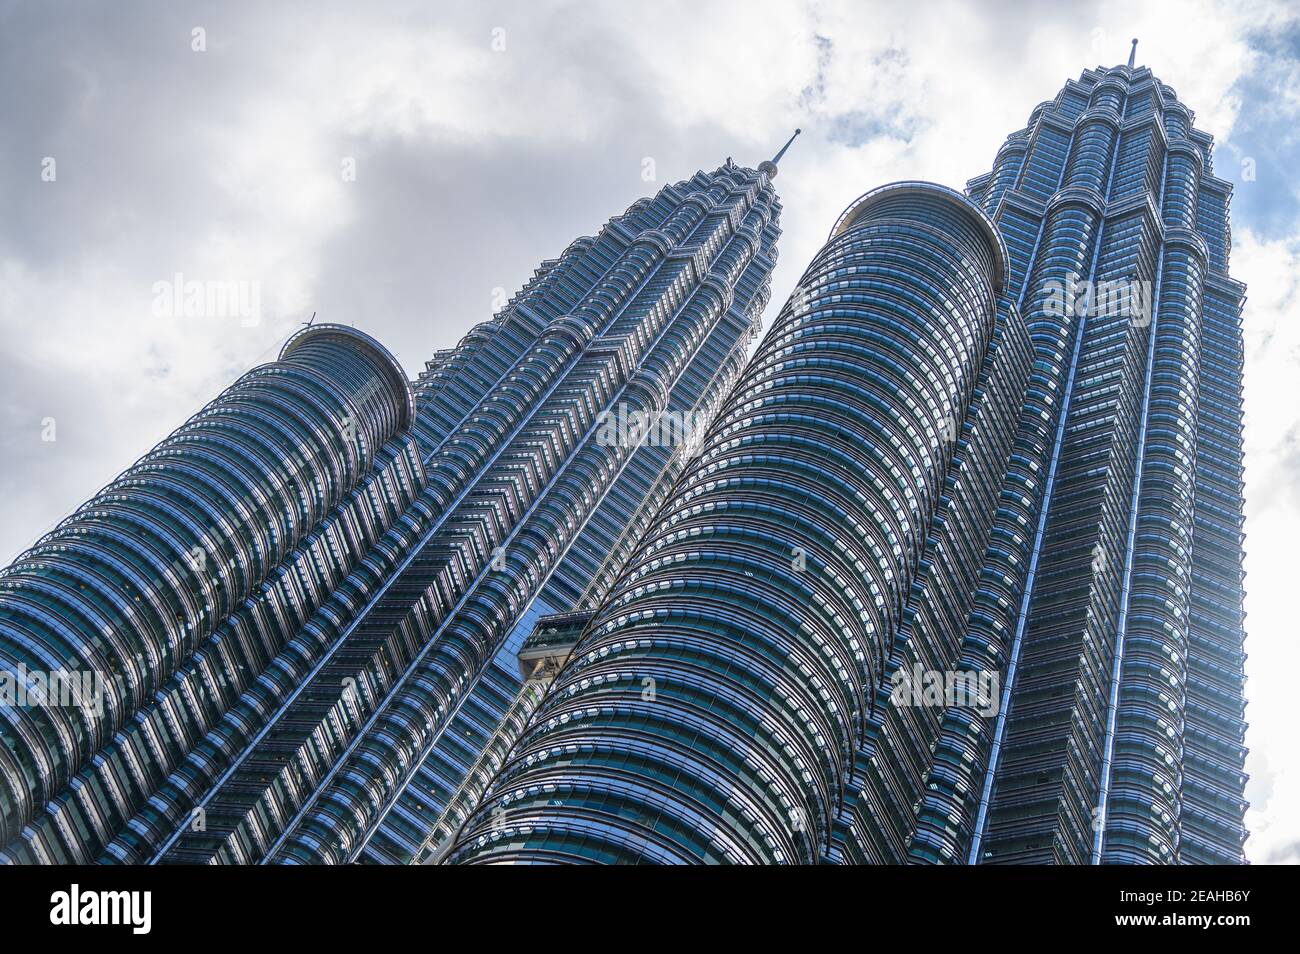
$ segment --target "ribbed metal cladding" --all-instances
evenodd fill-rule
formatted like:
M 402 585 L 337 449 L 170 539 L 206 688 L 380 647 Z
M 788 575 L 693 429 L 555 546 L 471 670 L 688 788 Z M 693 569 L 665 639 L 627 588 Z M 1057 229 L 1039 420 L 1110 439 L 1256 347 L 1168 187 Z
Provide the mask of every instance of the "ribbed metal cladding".
M 456 862 L 814 862 L 823 858 L 903 605 L 917 570 L 952 451 L 944 422 L 963 418 L 994 331 L 1005 253 L 991 223 L 959 194 L 927 183 L 899 183 L 868 193 L 845 213 L 728 398 L 696 464 L 687 471 L 484 800 L 449 857 Z
M 141 707 L 214 630 L 370 470 L 378 447 L 411 424 L 414 402 L 403 372 L 389 353 L 363 333 L 342 326 L 318 325 L 299 332 L 285 345 L 279 360 L 250 371 L 0 573 L 0 667 L 20 672 L 91 674 L 103 689 L 102 709 L 86 705 L 5 706 L 0 718 L 0 845 L 10 840 L 98 749 Z

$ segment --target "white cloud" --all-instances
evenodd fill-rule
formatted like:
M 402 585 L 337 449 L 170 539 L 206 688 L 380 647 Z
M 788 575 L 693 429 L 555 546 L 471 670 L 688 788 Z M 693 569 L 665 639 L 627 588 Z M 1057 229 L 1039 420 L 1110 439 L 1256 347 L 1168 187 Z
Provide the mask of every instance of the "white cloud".
M 1248 663 L 1248 744 L 1253 752 L 1247 766 L 1253 777 L 1248 793 L 1253 803 L 1248 818 L 1250 857 L 1265 860 L 1284 846 L 1300 840 L 1300 764 L 1294 743 L 1296 708 L 1292 678 L 1300 664 L 1293 599 L 1297 540 L 1300 534 L 1300 332 L 1300 235 L 1265 243 L 1245 229 L 1238 232 L 1233 254 L 1233 274 L 1250 286 L 1245 318 L 1246 350 L 1246 540 Z

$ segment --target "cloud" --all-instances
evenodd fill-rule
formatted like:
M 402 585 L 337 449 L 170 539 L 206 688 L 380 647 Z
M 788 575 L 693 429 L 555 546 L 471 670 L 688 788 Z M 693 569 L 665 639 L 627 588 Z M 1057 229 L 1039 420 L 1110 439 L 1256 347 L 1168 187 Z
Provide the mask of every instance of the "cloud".
M 1276 845 L 1261 859 L 1262 863 L 1276 865 L 1280 864 L 1293 865 L 1300 865 L 1300 840 Z
M 1300 235 L 1265 242 L 1251 228 L 1238 230 L 1231 265 L 1235 276 L 1250 286 L 1245 321 L 1246 564 L 1248 743 L 1252 751 L 1246 767 L 1253 777 L 1249 794 L 1253 803 L 1246 822 L 1253 835 L 1248 845 L 1251 858 L 1267 862 L 1278 855 L 1280 843 L 1300 839 L 1300 769 L 1292 735 L 1297 716 L 1291 677 L 1300 663 L 1293 605 L 1295 542 L 1300 536 L 1300 296 Z

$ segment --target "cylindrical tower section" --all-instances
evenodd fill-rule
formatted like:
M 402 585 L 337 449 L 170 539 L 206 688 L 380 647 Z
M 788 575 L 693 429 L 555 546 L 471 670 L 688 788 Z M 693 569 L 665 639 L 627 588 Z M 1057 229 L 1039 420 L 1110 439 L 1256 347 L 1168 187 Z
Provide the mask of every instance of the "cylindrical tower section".
M 342 326 L 317 324 L 290 338 L 278 360 L 251 370 L 0 573 L 0 669 L 13 674 L 14 684 L 70 688 L 27 695 L 24 704 L 0 707 L 0 843 L 8 842 L 232 611 L 370 468 L 376 448 L 411 423 L 414 401 L 404 372 L 389 352 L 364 333 Z
M 1203 160 L 1198 149 L 1186 140 L 1178 140 L 1171 143 L 1168 150 L 1168 160 L 1162 209 L 1162 218 L 1167 228 L 1195 230 L 1197 226 L 1197 205 Z
M 1115 698 L 1113 755 L 1103 805 L 1105 825 L 1101 862 L 1174 864 L 1178 855 L 1183 766 L 1185 705 L 1196 502 L 1197 391 L 1200 363 L 1198 343 L 1202 340 L 1202 298 L 1187 291 L 1203 286 L 1207 265 L 1206 246 L 1198 234 L 1172 227 L 1166 231 L 1156 322 L 1144 458 L 1137 479 L 1141 481 L 1118 684 L 1110 688 Z
M 991 337 L 1006 253 L 988 218 L 958 194 L 933 184 L 897 183 L 867 194 L 846 211 L 725 404 L 697 460 L 683 478 L 610 595 L 449 857 L 456 862 L 814 862 L 823 856 L 845 784 L 939 497 L 951 450 L 947 434 L 966 406 Z
M 1006 192 L 1014 187 L 1023 167 L 1029 144 L 1028 136 L 1024 132 L 1011 135 L 999 151 L 991 174 L 991 184 L 984 203 L 984 209 L 987 214 L 993 215 Z
M 1100 200 L 1108 183 L 1112 155 L 1118 135 L 1119 125 L 1118 113 L 1112 108 L 1095 107 L 1082 116 L 1073 142 L 1072 151 L 1066 167 L 1065 182 L 1069 188 L 1090 190 Z

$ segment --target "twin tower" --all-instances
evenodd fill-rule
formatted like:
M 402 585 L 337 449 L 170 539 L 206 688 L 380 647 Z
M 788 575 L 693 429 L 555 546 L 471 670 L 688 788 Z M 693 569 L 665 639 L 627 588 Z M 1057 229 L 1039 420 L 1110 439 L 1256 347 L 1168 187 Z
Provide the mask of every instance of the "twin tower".
M 1243 860 L 1242 285 L 1228 278 L 1230 184 L 1212 174 L 1212 139 L 1150 70 L 1128 66 L 1086 72 L 1033 112 L 964 195 L 924 181 L 870 190 L 846 210 L 751 357 L 777 253 L 776 163 L 723 167 L 664 188 L 545 263 L 496 316 L 432 359 L 414 383 L 382 345 L 350 327 L 317 324 L 292 336 L 276 361 L 250 371 L 0 573 L 0 670 L 10 691 L 0 710 L 0 860 L 17 863 L 1238 863 Z

